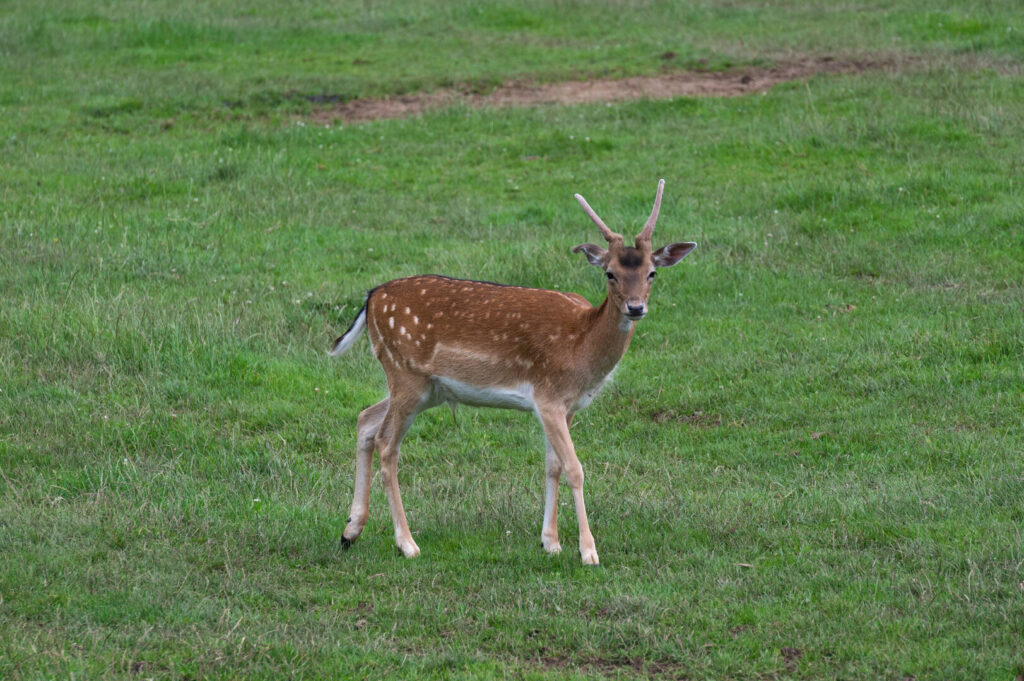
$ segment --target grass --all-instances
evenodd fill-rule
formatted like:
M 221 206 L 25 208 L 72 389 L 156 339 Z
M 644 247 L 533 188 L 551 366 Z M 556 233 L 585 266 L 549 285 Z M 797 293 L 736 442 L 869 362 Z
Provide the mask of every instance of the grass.
M 1020 63 L 1022 26 L 1012 4 L 643 5 L 609 27 L 606 4 L 470 4 L 280 5 L 12 3 L 0 24 L 8 77 L 0 83 L 0 548 L 0 678 L 82 678 L 827 678 L 1010 679 L 1024 675 L 1024 334 L 1024 188 L 1024 84 L 994 68 L 955 69 L 955 54 L 973 52 L 975 63 Z M 612 385 L 573 423 L 602 569 L 579 566 L 571 503 L 562 512 L 563 556 L 541 551 L 542 437 L 531 417 L 513 412 L 461 409 L 457 426 L 442 409 L 422 415 L 405 443 L 400 472 L 410 523 L 424 556 L 408 562 L 396 554 L 378 475 L 365 534 L 347 553 L 337 547 L 351 495 L 355 414 L 384 394 L 383 374 L 362 344 L 338 362 L 323 353 L 375 283 L 410 273 L 435 272 L 602 295 L 600 276 L 568 248 L 598 236 L 570 196 L 580 190 L 612 227 L 640 228 L 660 175 L 668 182 L 656 240 L 696 239 L 700 250 L 658 279 L 646 318 Z M 378 94 L 457 83 L 478 87 L 525 74 L 541 79 L 659 71 L 664 50 L 720 66 L 827 48 L 930 55 L 936 68 L 817 78 L 746 98 L 497 110 L 447 109 L 414 119 L 325 127 L 305 123 L 306 93 Z

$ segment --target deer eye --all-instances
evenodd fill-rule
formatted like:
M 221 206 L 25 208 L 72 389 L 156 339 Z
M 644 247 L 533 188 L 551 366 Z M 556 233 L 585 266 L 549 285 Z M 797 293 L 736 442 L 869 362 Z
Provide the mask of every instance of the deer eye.
M 615 277 L 613 273 L 607 270 L 606 275 L 607 279 L 611 281 L 615 281 Z
M 648 276 L 649 281 L 654 279 L 656 275 L 656 271 L 651 271 Z

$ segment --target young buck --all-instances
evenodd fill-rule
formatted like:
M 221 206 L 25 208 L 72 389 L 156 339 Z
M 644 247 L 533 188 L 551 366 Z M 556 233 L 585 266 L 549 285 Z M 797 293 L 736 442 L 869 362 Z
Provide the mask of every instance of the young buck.
M 351 327 L 335 343 L 329 354 L 335 357 L 350 349 L 364 329 L 368 329 L 371 345 L 386 374 L 389 397 L 362 411 L 358 418 L 356 476 L 350 517 L 341 540 L 346 547 L 359 537 L 367 521 L 373 450 L 379 451 L 383 481 L 399 549 L 408 558 L 420 554 L 406 520 L 396 476 L 400 443 L 418 413 L 445 403 L 518 409 L 535 412 L 544 429 L 546 450 L 546 474 L 542 545 L 550 553 L 560 552 L 557 525 L 557 495 L 561 474 L 565 475 L 573 495 L 579 531 L 579 548 L 583 563 L 598 565 L 598 556 L 587 519 L 583 493 L 583 472 L 568 431 L 574 413 L 590 403 L 626 351 L 638 320 L 644 317 L 656 268 L 675 265 L 697 245 L 691 242 L 673 243 L 653 251 L 650 238 L 659 214 L 664 182 L 660 181 L 651 215 L 632 246 L 626 246 L 621 235 L 611 231 L 578 193 L 575 198 L 609 243 L 607 250 L 589 242 L 575 247 L 572 252 L 583 252 L 589 263 L 602 269 L 607 279 L 607 298 L 597 308 L 577 294 L 426 275 L 391 280 L 373 289 Z

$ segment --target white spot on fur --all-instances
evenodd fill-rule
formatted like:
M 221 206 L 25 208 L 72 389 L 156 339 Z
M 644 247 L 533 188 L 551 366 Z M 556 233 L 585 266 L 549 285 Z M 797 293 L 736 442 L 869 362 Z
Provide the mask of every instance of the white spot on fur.
M 440 353 L 444 353 L 453 355 L 459 359 L 469 359 L 491 365 L 495 364 L 498 359 L 494 354 L 479 352 L 471 349 L 439 343 L 435 347 L 435 354 Z
M 418 324 L 418 316 L 413 316 L 413 322 L 414 324 Z
M 409 307 L 405 307 L 404 311 L 407 315 L 411 313 L 410 309 Z
M 389 317 L 389 328 L 394 328 L 394 317 Z

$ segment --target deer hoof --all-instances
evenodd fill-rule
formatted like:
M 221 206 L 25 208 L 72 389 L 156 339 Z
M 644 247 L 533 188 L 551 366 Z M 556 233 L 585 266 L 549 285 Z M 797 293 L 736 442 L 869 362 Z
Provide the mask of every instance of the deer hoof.
M 410 539 L 409 540 L 401 541 L 397 543 L 398 548 L 406 558 L 414 558 L 420 555 L 420 550 L 416 543 Z

